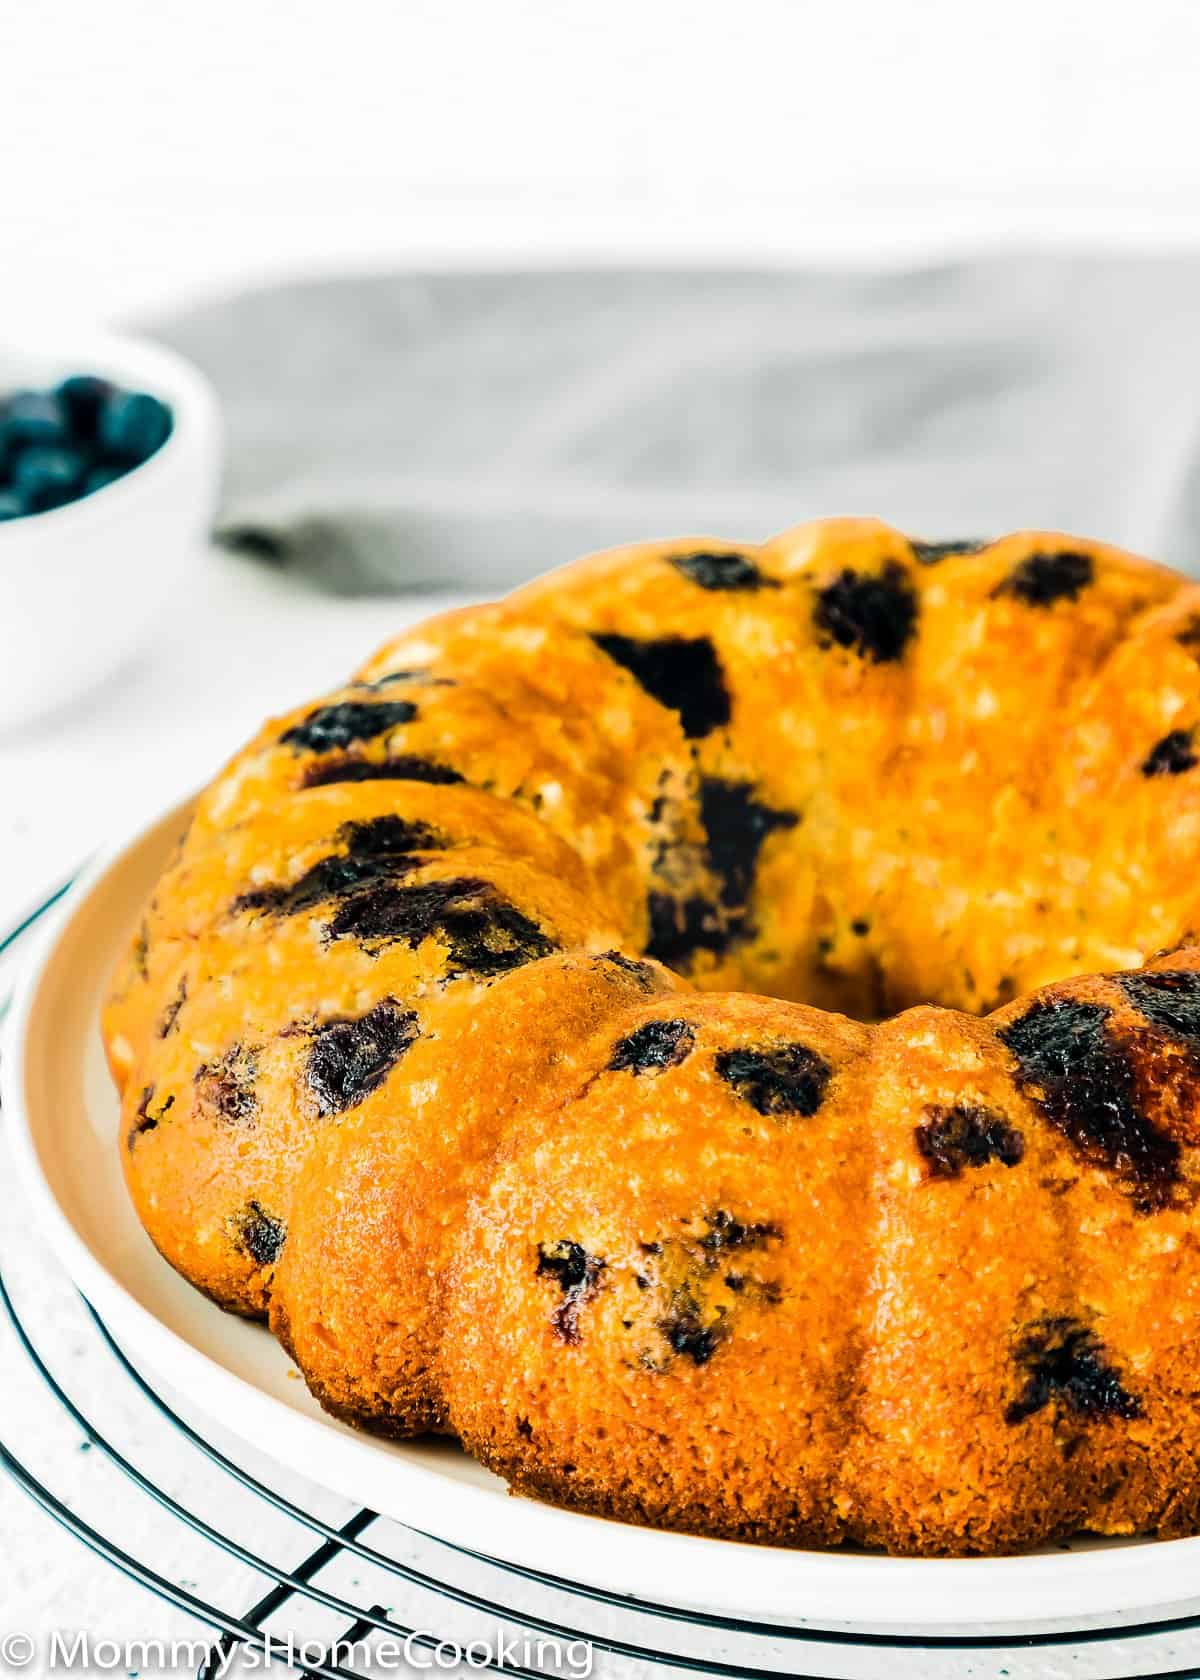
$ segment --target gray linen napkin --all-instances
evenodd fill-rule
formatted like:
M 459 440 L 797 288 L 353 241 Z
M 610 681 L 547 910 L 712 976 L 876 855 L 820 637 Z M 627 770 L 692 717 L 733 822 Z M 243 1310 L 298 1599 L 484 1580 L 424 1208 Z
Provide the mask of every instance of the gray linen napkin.
M 1130 259 L 1033 255 L 900 273 L 637 272 L 387 275 L 295 284 L 207 306 L 155 329 L 209 372 L 226 404 L 230 461 L 221 536 L 343 593 L 456 586 L 494 592 L 586 550 L 627 540 L 684 534 L 756 539 L 798 520 L 835 513 L 877 514 L 924 538 L 981 537 L 1028 524 L 1100 536 L 1194 570 L 1200 562 L 1200 259 Z

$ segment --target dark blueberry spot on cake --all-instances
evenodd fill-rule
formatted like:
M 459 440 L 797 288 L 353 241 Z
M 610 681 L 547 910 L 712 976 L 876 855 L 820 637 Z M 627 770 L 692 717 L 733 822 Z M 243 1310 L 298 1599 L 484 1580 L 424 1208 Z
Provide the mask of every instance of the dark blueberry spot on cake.
M 615 1045 L 609 1065 L 610 1071 L 628 1071 L 636 1075 L 654 1072 L 679 1064 L 686 1058 L 694 1044 L 694 1032 L 685 1020 L 656 1020 L 645 1023 Z
M 859 573 L 847 567 L 817 595 L 813 617 L 818 631 L 842 647 L 853 649 L 877 663 L 900 661 L 917 625 L 918 600 L 905 568 L 895 561 L 887 563 L 881 574 Z
M 1068 1316 L 1042 1318 L 1023 1332 L 1015 1348 L 1015 1362 L 1025 1378 L 1021 1394 L 1006 1408 L 1006 1422 L 1017 1424 L 1055 1400 L 1077 1415 L 1113 1415 L 1129 1420 L 1142 1414 L 1140 1401 L 1124 1387 L 1103 1346 L 1093 1331 Z
M 915 1129 L 915 1145 L 925 1161 L 929 1178 L 957 1179 L 966 1168 L 980 1167 L 994 1161 L 1011 1168 L 1022 1160 L 1024 1153 L 1024 1137 L 1003 1115 L 987 1107 L 956 1104 L 950 1106 L 926 1105 L 922 1122 Z
M 772 833 L 794 828 L 800 820 L 795 812 L 774 808 L 754 798 L 754 784 L 707 777 L 702 779 L 700 794 L 702 820 L 707 834 L 706 858 L 714 873 L 720 878 L 722 903 L 731 908 L 746 905 L 753 888 L 755 870 L 763 844 Z
M 631 673 L 639 684 L 659 703 L 678 712 L 685 736 L 699 739 L 730 722 L 731 704 L 724 674 L 710 639 L 671 637 L 654 640 L 641 640 L 614 633 L 593 634 L 594 643 L 608 656 Z
M 696 1366 L 703 1366 L 713 1357 L 725 1335 L 725 1328 L 720 1318 L 709 1324 L 703 1323 L 698 1306 L 686 1291 L 680 1291 L 667 1314 L 657 1324 L 673 1353 L 689 1357 Z
M 648 936 L 646 953 L 687 973 L 701 951 L 718 956 L 756 936 L 757 929 L 749 908 L 759 856 L 766 839 L 775 831 L 791 829 L 800 819 L 793 813 L 775 809 L 756 797 L 753 783 L 708 777 L 674 792 L 661 792 L 651 806 L 650 869 L 661 883 L 647 898 Z
M 175 1099 L 173 1095 L 167 1097 L 155 1113 L 153 1107 L 156 1087 L 151 1083 L 143 1089 L 135 1117 L 126 1139 L 127 1148 L 132 1150 L 140 1137 L 156 1129 L 165 1115 L 173 1107 Z
M 349 898 L 340 906 L 326 928 L 326 939 L 352 938 L 377 951 L 399 941 L 415 949 L 426 939 L 437 935 L 449 947 L 448 976 L 466 973 L 489 978 L 552 954 L 558 947 L 527 917 L 485 880 L 463 876 L 407 886 L 379 882 Z
M 851 932 L 858 937 L 866 937 L 870 931 L 870 924 L 869 920 L 862 918 L 856 918 L 851 923 Z
M 558 1338 L 567 1344 L 576 1345 L 580 1342 L 579 1321 L 580 1308 L 596 1291 L 598 1279 L 605 1265 L 604 1260 L 588 1254 L 580 1244 L 569 1239 L 540 1244 L 538 1254 L 537 1275 L 553 1279 L 561 1290 L 563 1298 L 551 1314 L 551 1323 Z
M 1184 970 L 1153 970 L 1118 975 L 1115 980 L 1134 1006 L 1154 1026 L 1200 1050 L 1200 971 Z
M 581 1245 L 572 1241 L 561 1240 L 556 1242 L 540 1245 L 537 1269 L 537 1275 L 553 1277 L 563 1292 L 567 1293 L 582 1286 L 594 1272 L 599 1263 L 593 1260 Z
M 1091 556 L 1070 550 L 1032 554 L 1025 559 L 993 590 L 993 596 L 1011 595 L 1033 606 L 1046 607 L 1064 599 L 1074 601 L 1094 579 L 1094 565 Z
M 681 898 L 666 893 L 650 892 L 647 901 L 649 927 L 646 954 L 669 966 L 686 972 L 694 957 L 702 951 L 722 956 L 736 941 L 738 932 L 718 905 L 698 893 Z
M 200 1065 L 193 1076 L 199 1104 L 222 1121 L 237 1124 L 251 1120 L 257 1108 L 257 1098 L 254 1088 L 259 1069 L 259 1049 L 234 1043 L 218 1061 Z
M 706 1217 L 707 1229 L 700 1239 L 700 1247 L 710 1255 L 736 1250 L 761 1249 L 771 1241 L 783 1238 L 779 1225 L 768 1222 L 745 1223 L 724 1210 L 717 1210 Z
M 259 1266 L 273 1265 L 281 1254 L 286 1238 L 286 1225 L 282 1220 L 265 1211 L 256 1200 L 252 1200 L 230 1220 L 236 1247 Z
M 345 847 L 348 855 L 356 859 L 406 858 L 411 852 L 443 849 L 447 843 L 446 837 L 426 822 L 389 814 L 365 821 L 350 821 L 340 826 L 336 837 Z
M 1193 729 L 1176 729 L 1169 732 L 1156 742 L 1140 766 L 1142 775 L 1148 778 L 1180 775 L 1195 768 L 1200 761 L 1195 751 L 1194 734 Z
M 1130 1186 L 1136 1205 L 1144 1212 L 1168 1202 L 1179 1175 L 1179 1144 L 1151 1123 L 1138 1090 L 1138 1062 L 1147 1058 L 1146 1047 L 1124 1042 L 1109 1031 L 1111 1010 L 1099 1004 L 1059 999 L 1037 1002 L 998 1034 L 1017 1059 L 1016 1083 L 1088 1163 L 1109 1170 Z
M 659 792 L 647 811 L 647 851 L 650 872 L 662 883 L 663 889 L 677 892 L 694 888 L 702 879 L 706 868 L 699 828 L 694 777 L 686 782 L 666 771 L 663 776 L 672 783 L 669 791 Z
M 346 854 L 322 859 L 307 870 L 291 886 L 275 885 L 253 890 L 240 896 L 233 904 L 234 911 L 260 911 L 282 916 L 299 914 L 323 902 L 348 896 L 381 877 L 393 878 L 397 875 L 419 867 L 420 858 L 386 858 L 356 857 Z
M 143 1130 L 151 1129 L 157 1124 L 157 1120 L 151 1117 L 149 1110 L 155 1094 L 155 1086 L 151 1084 L 143 1088 L 136 1114 L 138 1124 L 136 1130 Z
M 317 708 L 298 724 L 286 730 L 279 741 L 300 751 L 320 753 L 344 749 L 353 743 L 373 739 L 394 728 L 411 721 L 417 714 L 416 705 L 406 700 L 377 702 L 343 701 Z
M 695 1364 L 705 1364 L 736 1328 L 740 1313 L 751 1305 L 774 1306 L 783 1298 L 779 1281 L 757 1275 L 758 1259 L 774 1244 L 783 1240 L 783 1229 L 773 1222 L 743 1219 L 721 1207 L 703 1215 L 681 1220 L 661 1240 L 640 1243 L 644 1260 L 635 1277 L 639 1293 L 647 1299 L 633 1320 L 657 1334 L 640 1349 L 639 1361 L 645 1368 L 661 1372 L 671 1360 L 664 1355 L 657 1338 L 664 1337 L 671 1355 L 688 1356 Z
M 354 686 L 375 693 L 400 684 L 417 683 L 427 686 L 447 687 L 456 685 L 452 679 L 434 676 L 431 669 L 423 668 L 400 669 L 386 673 L 371 681 L 364 681 Z
M 355 1106 L 383 1084 L 390 1071 L 419 1036 L 416 1015 L 388 997 L 358 1019 L 347 1018 L 325 1021 L 315 1029 L 304 1076 L 317 1101 L 318 1110 L 323 1116 L 340 1113 Z
M 758 1113 L 765 1116 L 813 1116 L 819 1109 L 832 1073 L 830 1066 L 820 1055 L 805 1045 L 793 1043 L 762 1050 L 733 1048 L 719 1052 L 715 1059 L 717 1074 Z
M 1200 655 L 1200 614 L 1195 614 L 1185 623 L 1177 633 L 1175 638 L 1178 644 L 1193 655 Z
M 165 1040 L 176 1029 L 179 1015 L 187 999 L 188 985 L 186 974 L 180 981 L 175 993 L 163 1012 L 158 1024 L 158 1037 Z
M 749 591 L 765 588 L 779 588 L 778 582 L 765 576 L 747 555 L 738 553 L 699 552 L 670 557 L 670 564 L 684 576 L 703 589 L 716 592 Z
M 347 756 L 327 759 L 308 768 L 301 783 L 304 788 L 315 788 L 333 785 L 374 781 L 411 781 L 437 785 L 461 784 L 465 779 L 459 772 L 446 765 L 414 755 L 401 755 L 380 761 L 373 761 Z
M 189 817 L 176 839 L 172 848 L 171 857 L 171 864 L 177 862 L 182 855 L 193 826 L 193 818 Z M 157 903 L 156 899 L 151 902 Z
M 978 540 L 955 540 L 933 543 L 910 540 L 910 546 L 917 561 L 924 565 L 933 565 L 948 557 L 978 553 L 988 546 L 986 542 Z
M 343 898 L 378 880 L 400 877 L 421 865 L 421 853 L 444 848 L 446 839 L 427 824 L 388 814 L 369 821 L 345 823 L 334 836 L 347 850 L 318 861 L 290 885 L 274 884 L 246 892 L 233 902 L 233 912 L 256 911 L 279 915 L 297 915 L 327 900 Z
M 643 991 L 649 991 L 653 984 L 655 971 L 650 963 L 636 959 L 616 950 L 612 950 L 600 954 L 595 960 L 628 975 L 635 980 Z

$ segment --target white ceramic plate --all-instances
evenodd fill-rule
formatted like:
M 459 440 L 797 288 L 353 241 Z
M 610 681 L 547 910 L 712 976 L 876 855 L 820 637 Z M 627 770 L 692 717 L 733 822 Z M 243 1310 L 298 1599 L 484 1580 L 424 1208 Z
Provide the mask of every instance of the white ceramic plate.
M 223 1314 L 183 1282 L 152 1249 L 126 1200 L 115 1139 L 119 1111 L 101 1053 L 97 1016 L 106 984 L 185 817 L 178 809 L 94 866 L 51 916 L 10 1013 L 0 1073 L 5 1119 L 22 1182 L 50 1242 L 79 1286 L 130 1351 L 195 1404 L 281 1463 L 383 1514 L 445 1540 L 517 1564 L 649 1601 L 777 1623 L 938 1632 L 968 1628 L 977 1633 L 1154 1615 L 1200 1594 L 1200 1541 L 1090 1543 L 1021 1558 L 942 1561 L 756 1547 L 630 1527 L 507 1496 L 504 1485 L 447 1442 L 382 1443 L 323 1415 L 266 1329 Z

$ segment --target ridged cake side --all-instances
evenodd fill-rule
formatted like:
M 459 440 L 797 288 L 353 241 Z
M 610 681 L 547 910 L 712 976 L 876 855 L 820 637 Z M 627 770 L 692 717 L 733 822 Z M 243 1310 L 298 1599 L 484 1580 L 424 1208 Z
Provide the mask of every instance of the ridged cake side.
M 493 606 L 445 616 L 389 643 L 342 690 L 269 722 L 212 783 L 150 905 L 105 1014 L 106 1047 L 123 1096 L 122 1153 L 138 1214 L 170 1263 L 226 1307 L 269 1319 L 330 1411 L 390 1434 L 445 1429 L 524 1491 L 637 1521 L 791 1544 L 858 1541 L 913 1553 L 1003 1552 L 1076 1531 L 1187 1533 L 1200 1526 L 1196 1397 L 1187 1366 L 1200 1308 L 1192 1280 L 1200 1034 L 1195 865 L 1200 843 L 1200 588 L 1118 550 L 1042 532 L 931 548 L 872 521 L 832 521 L 789 532 L 756 550 L 696 540 L 597 555 Z

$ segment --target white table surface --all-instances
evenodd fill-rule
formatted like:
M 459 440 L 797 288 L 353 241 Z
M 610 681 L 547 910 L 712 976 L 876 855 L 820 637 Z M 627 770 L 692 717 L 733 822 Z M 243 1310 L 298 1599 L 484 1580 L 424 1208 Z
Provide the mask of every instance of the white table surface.
M 279 574 L 214 552 L 142 657 L 89 698 L 19 737 L 0 740 L 0 931 L 92 851 L 204 781 L 263 717 L 331 686 L 391 632 L 452 602 L 431 598 L 339 602 L 300 591 Z M 207 1630 L 87 1552 L 0 1474 L 0 1634 L 27 1631 L 40 1651 L 23 1674 L 49 1673 L 45 1644 L 52 1630 L 80 1630 L 115 1639 L 203 1639 Z M 0 1250 L 7 1287 L 36 1305 L 38 1332 L 90 1412 L 103 1408 L 108 1433 L 134 1462 L 152 1464 L 185 1506 L 206 1498 L 200 1475 L 169 1437 L 164 1446 L 128 1382 L 115 1381 L 112 1359 L 83 1322 L 73 1290 L 45 1255 L 14 1196 L 6 1155 L 0 1150 Z M 1138 1648 L 1136 1669 L 1100 1644 L 1068 1652 L 1010 1652 L 1001 1657 L 829 1651 L 808 1654 L 814 1670 L 878 1680 L 884 1662 L 889 1680 L 1052 1680 L 1157 1671 L 1200 1673 L 1200 1634 L 1157 1638 Z M 0 1317 L 0 1437 L 61 1487 L 81 1442 L 34 1375 Z M 116 1476 L 101 1518 L 110 1533 L 123 1534 L 131 1550 L 156 1550 L 148 1515 L 134 1490 Z M 230 1562 L 207 1571 L 200 1585 L 233 1608 L 246 1607 L 263 1587 L 243 1566 Z M 157 1560 L 166 1577 L 186 1585 L 191 1577 L 186 1533 L 168 1528 Z M 250 1542 L 294 1563 L 305 1554 L 294 1533 L 272 1539 L 251 1514 Z M 346 1514 L 317 1491 L 296 1489 L 296 1498 L 336 1523 Z M 93 1449 L 77 1479 L 81 1511 L 99 1454 Z M 597 1661 L 599 1675 L 649 1673 L 648 1666 Z M 420 1564 L 422 1542 L 408 1536 L 409 1557 Z M 185 1671 L 145 1667 L 140 1680 Z M 0 1637 L 0 1677 L 8 1674 Z

